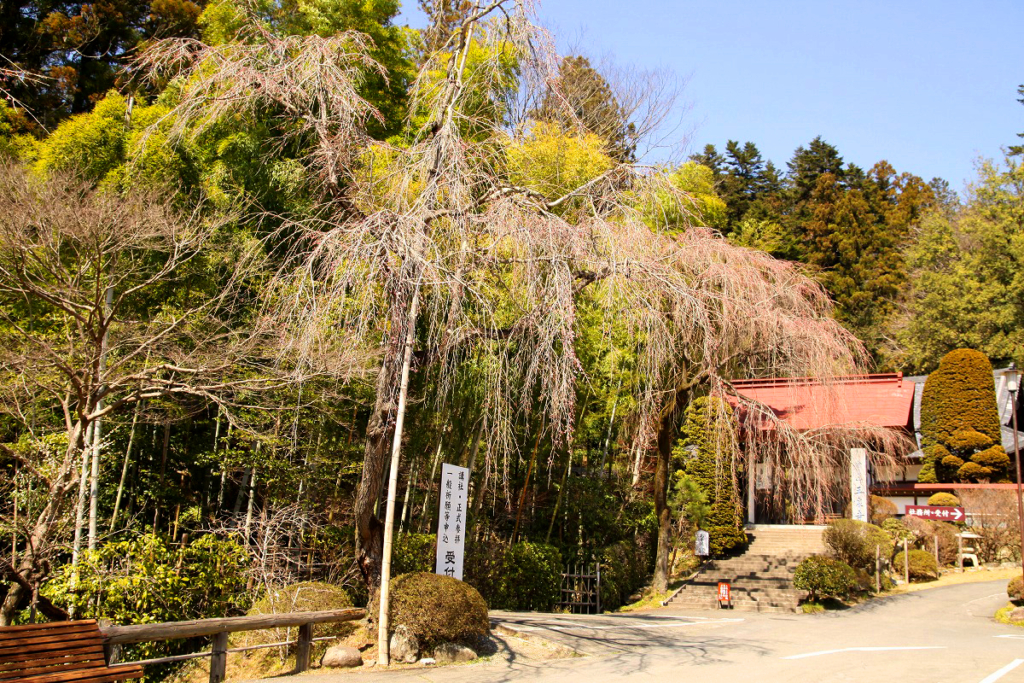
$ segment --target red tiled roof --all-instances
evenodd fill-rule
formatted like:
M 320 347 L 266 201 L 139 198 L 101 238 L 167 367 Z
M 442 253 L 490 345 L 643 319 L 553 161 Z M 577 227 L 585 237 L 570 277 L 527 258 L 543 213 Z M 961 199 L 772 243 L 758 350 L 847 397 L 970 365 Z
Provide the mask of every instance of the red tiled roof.
M 811 378 L 787 378 L 763 380 L 741 380 L 733 382 L 733 386 L 740 395 L 770 407 L 776 415 L 785 420 L 798 431 L 848 423 L 863 423 L 892 428 L 911 428 L 915 386 L 912 381 L 904 380 L 901 373 L 839 377 L 825 382 Z

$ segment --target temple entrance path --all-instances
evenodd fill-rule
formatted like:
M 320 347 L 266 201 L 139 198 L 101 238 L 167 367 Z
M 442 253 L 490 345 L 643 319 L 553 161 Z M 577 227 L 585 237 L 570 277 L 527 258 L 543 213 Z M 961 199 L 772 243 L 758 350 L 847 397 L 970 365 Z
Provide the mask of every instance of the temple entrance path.
M 473 681 L 576 681 L 583 683 L 620 680 L 641 681 L 708 681 L 712 683 L 758 683 L 762 681 L 828 681 L 922 683 L 1024 683 L 1024 630 L 996 623 L 991 614 L 1006 603 L 1005 580 L 952 586 L 879 599 L 849 610 L 810 615 L 680 611 L 667 608 L 641 613 L 593 616 L 493 612 L 496 638 L 509 645 L 488 661 L 448 667 L 415 667 L 399 671 L 356 670 L 344 673 L 311 672 L 296 679 L 302 683 L 344 683 L 348 681 L 429 681 L 458 683 Z

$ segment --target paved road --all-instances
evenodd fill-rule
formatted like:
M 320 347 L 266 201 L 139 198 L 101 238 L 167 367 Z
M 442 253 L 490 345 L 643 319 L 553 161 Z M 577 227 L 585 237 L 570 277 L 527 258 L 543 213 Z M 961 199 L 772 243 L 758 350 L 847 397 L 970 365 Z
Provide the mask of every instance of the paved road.
M 626 679 L 632 681 L 710 681 L 714 683 L 755 683 L 761 681 L 861 681 L 873 683 L 1024 683 L 1024 630 L 995 623 L 990 616 L 1006 602 L 1005 581 L 962 585 L 918 592 L 873 602 L 852 610 L 814 615 L 699 612 L 664 609 L 641 614 L 586 617 L 531 614 L 494 613 L 497 622 L 509 628 L 569 645 L 586 656 L 542 661 L 515 659 L 433 669 L 304 676 L 301 683 L 402 681 L 411 680 L 459 683 L 473 681 L 564 681 L 570 678 L 585 683 Z

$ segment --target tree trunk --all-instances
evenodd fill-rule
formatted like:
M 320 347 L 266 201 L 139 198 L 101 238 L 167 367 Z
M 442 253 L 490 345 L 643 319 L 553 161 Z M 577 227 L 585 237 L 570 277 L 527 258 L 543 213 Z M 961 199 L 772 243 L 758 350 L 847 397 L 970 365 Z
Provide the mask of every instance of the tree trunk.
M 423 508 L 421 512 L 420 522 L 418 528 L 418 533 L 423 533 L 425 529 L 429 531 L 426 526 L 430 516 L 430 508 L 434 481 L 436 476 L 437 466 L 440 460 L 442 447 L 442 443 L 439 436 L 437 449 L 434 458 L 430 478 L 427 484 L 427 491 L 424 498 Z
M 671 403 L 666 406 L 662 415 L 657 441 L 658 450 L 654 484 L 654 499 L 656 516 L 658 521 L 658 535 L 656 561 L 653 582 L 653 590 L 663 593 L 668 590 L 669 570 L 669 560 L 672 532 L 671 512 L 667 503 L 667 498 L 672 450 L 678 431 L 676 424 L 677 408 L 685 405 L 688 389 L 678 389 L 673 397 Z
M 137 423 L 142 403 L 141 401 L 136 404 L 128 444 L 126 450 L 124 459 L 113 511 L 111 517 L 109 529 L 111 533 L 114 531 L 118 514 L 119 513 L 126 479 L 129 467 L 130 459 L 135 437 Z
M 362 474 L 354 508 L 355 526 L 356 560 L 371 595 L 375 594 L 380 584 L 383 549 L 383 525 L 373 512 L 383 489 L 385 468 L 390 458 L 390 438 L 393 432 L 400 386 L 404 338 L 407 325 L 405 308 L 396 305 L 392 307 L 391 333 L 384 349 L 381 366 L 377 380 L 375 405 L 368 421 Z

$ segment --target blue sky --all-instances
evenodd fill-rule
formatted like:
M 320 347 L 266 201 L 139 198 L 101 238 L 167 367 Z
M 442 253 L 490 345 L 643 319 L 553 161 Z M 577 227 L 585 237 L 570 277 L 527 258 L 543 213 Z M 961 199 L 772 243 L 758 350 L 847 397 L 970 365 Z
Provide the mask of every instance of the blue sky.
M 1024 106 L 1017 102 L 1016 86 L 1024 82 L 1024 2 L 982 0 L 975 3 L 915 0 L 779 2 L 612 0 L 551 0 L 539 6 L 540 21 L 558 35 L 561 49 L 581 45 L 585 54 L 647 69 L 666 68 L 687 81 L 681 99 L 688 106 L 676 135 L 689 135 L 688 152 L 700 151 L 707 142 L 723 149 L 727 140 L 752 141 L 783 170 L 796 147 L 819 135 L 837 147 L 846 160 L 866 168 L 885 158 L 897 169 L 929 178 L 940 175 L 959 191 L 973 176 L 977 157 L 999 157 L 1001 146 L 1017 143 L 1016 133 L 1024 131 Z M 406 18 L 414 27 L 423 23 L 419 12 L 409 11 Z

